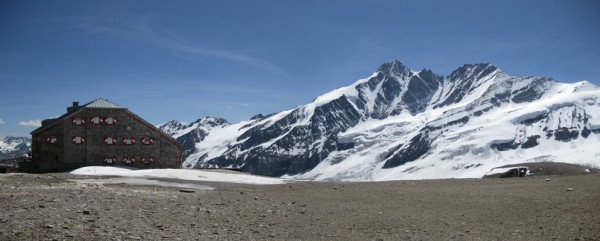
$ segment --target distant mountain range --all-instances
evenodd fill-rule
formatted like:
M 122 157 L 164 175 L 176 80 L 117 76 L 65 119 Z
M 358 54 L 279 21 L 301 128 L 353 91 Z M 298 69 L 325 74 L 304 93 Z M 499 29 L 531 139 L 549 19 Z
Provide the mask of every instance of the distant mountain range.
M 429 70 L 413 71 L 398 61 L 384 64 L 370 76 L 345 87 L 337 89 L 316 98 L 310 103 L 297 108 L 264 116 L 258 115 L 246 121 L 232 124 L 220 118 L 204 118 L 188 125 L 174 121 L 158 126 L 182 143 L 187 150 L 184 166 L 188 168 L 227 167 L 255 174 L 317 180 L 340 180 L 351 181 L 481 177 L 492 168 L 509 164 L 525 162 L 556 161 L 600 167 L 600 88 L 588 82 L 560 83 L 549 78 L 511 76 L 490 64 L 464 65 L 447 76 L 438 75 Z
M 0 159 L 5 158 L 16 157 L 20 157 L 24 156 L 28 154 L 31 143 L 31 139 L 24 137 L 6 137 L 2 140 L 0 140 Z

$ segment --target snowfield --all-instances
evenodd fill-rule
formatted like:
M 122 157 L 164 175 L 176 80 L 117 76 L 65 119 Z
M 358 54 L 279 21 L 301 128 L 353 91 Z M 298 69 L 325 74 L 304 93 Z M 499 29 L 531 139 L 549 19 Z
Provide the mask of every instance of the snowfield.
M 92 166 L 91 166 L 83 167 L 70 172 L 72 174 L 78 175 L 101 176 L 110 176 L 129 177 L 149 179 L 152 178 L 160 178 L 193 181 L 218 182 L 230 183 L 267 185 L 274 184 L 283 184 L 289 181 L 284 179 L 256 176 L 243 173 L 236 174 L 228 173 L 189 169 L 139 169 L 127 167 Z M 137 182 L 140 180 L 130 180 L 133 182 Z M 138 183 L 130 183 L 133 184 L 140 184 Z

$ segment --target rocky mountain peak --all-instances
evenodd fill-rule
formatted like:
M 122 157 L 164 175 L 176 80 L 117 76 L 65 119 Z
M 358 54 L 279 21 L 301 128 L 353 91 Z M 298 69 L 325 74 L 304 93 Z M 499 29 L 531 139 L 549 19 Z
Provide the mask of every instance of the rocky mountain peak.
M 226 124 L 230 124 L 229 123 L 226 119 L 217 117 L 206 117 L 204 118 L 198 119 L 198 120 L 194 122 L 205 126 L 213 127 Z
M 398 60 L 393 60 L 395 61 L 389 62 L 384 64 L 379 67 L 378 72 L 380 72 L 389 75 L 396 75 L 398 76 L 407 75 L 411 73 L 411 69 L 406 66 Z

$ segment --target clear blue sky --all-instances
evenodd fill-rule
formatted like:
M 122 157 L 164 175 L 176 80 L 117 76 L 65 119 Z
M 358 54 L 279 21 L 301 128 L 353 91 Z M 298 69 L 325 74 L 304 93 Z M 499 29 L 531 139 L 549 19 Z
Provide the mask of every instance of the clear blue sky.
M 2 0 L 0 6 L 0 135 L 28 136 L 36 121 L 63 114 L 72 101 L 88 102 L 98 98 L 105 98 L 128 108 L 153 124 L 160 124 L 173 119 L 189 122 L 205 116 L 223 117 L 232 122 L 238 122 L 259 113 L 267 114 L 297 107 L 332 89 L 350 84 L 371 74 L 383 63 L 397 59 L 415 70 L 426 68 L 443 75 L 467 63 L 490 62 L 511 75 L 548 76 L 564 82 L 587 80 L 600 85 L 600 1 L 521 1 L 416 1 L 343 1 L 311 0 L 233 1 L 224 0 L 188 1 L 60 1 Z

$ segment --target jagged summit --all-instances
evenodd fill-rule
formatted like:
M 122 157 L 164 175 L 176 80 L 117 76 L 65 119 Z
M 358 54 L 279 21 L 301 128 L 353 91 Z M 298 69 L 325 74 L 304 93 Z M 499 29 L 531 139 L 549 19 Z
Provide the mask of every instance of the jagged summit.
M 539 161 L 559 161 L 584 164 L 600 167 L 597 157 L 600 153 L 595 146 L 600 145 L 600 88 L 587 82 L 564 84 L 548 78 L 511 76 L 493 65 L 486 63 L 463 65 L 446 76 L 437 75 L 431 70 L 413 71 L 397 60 L 382 65 L 370 77 L 359 80 L 348 86 L 332 90 L 297 108 L 232 124 L 221 121 L 200 121 L 191 125 L 161 126 L 189 147 L 185 166 L 198 168 L 215 167 L 239 168 L 243 171 L 263 175 L 322 180 L 386 180 L 465 177 L 480 177 L 494 167 L 515 163 Z
M 407 74 L 411 72 L 412 70 L 406 66 L 401 62 L 398 60 L 394 60 L 394 61 L 386 63 L 385 63 L 379 67 L 378 72 L 389 73 L 391 73 L 399 76 L 403 74 Z

